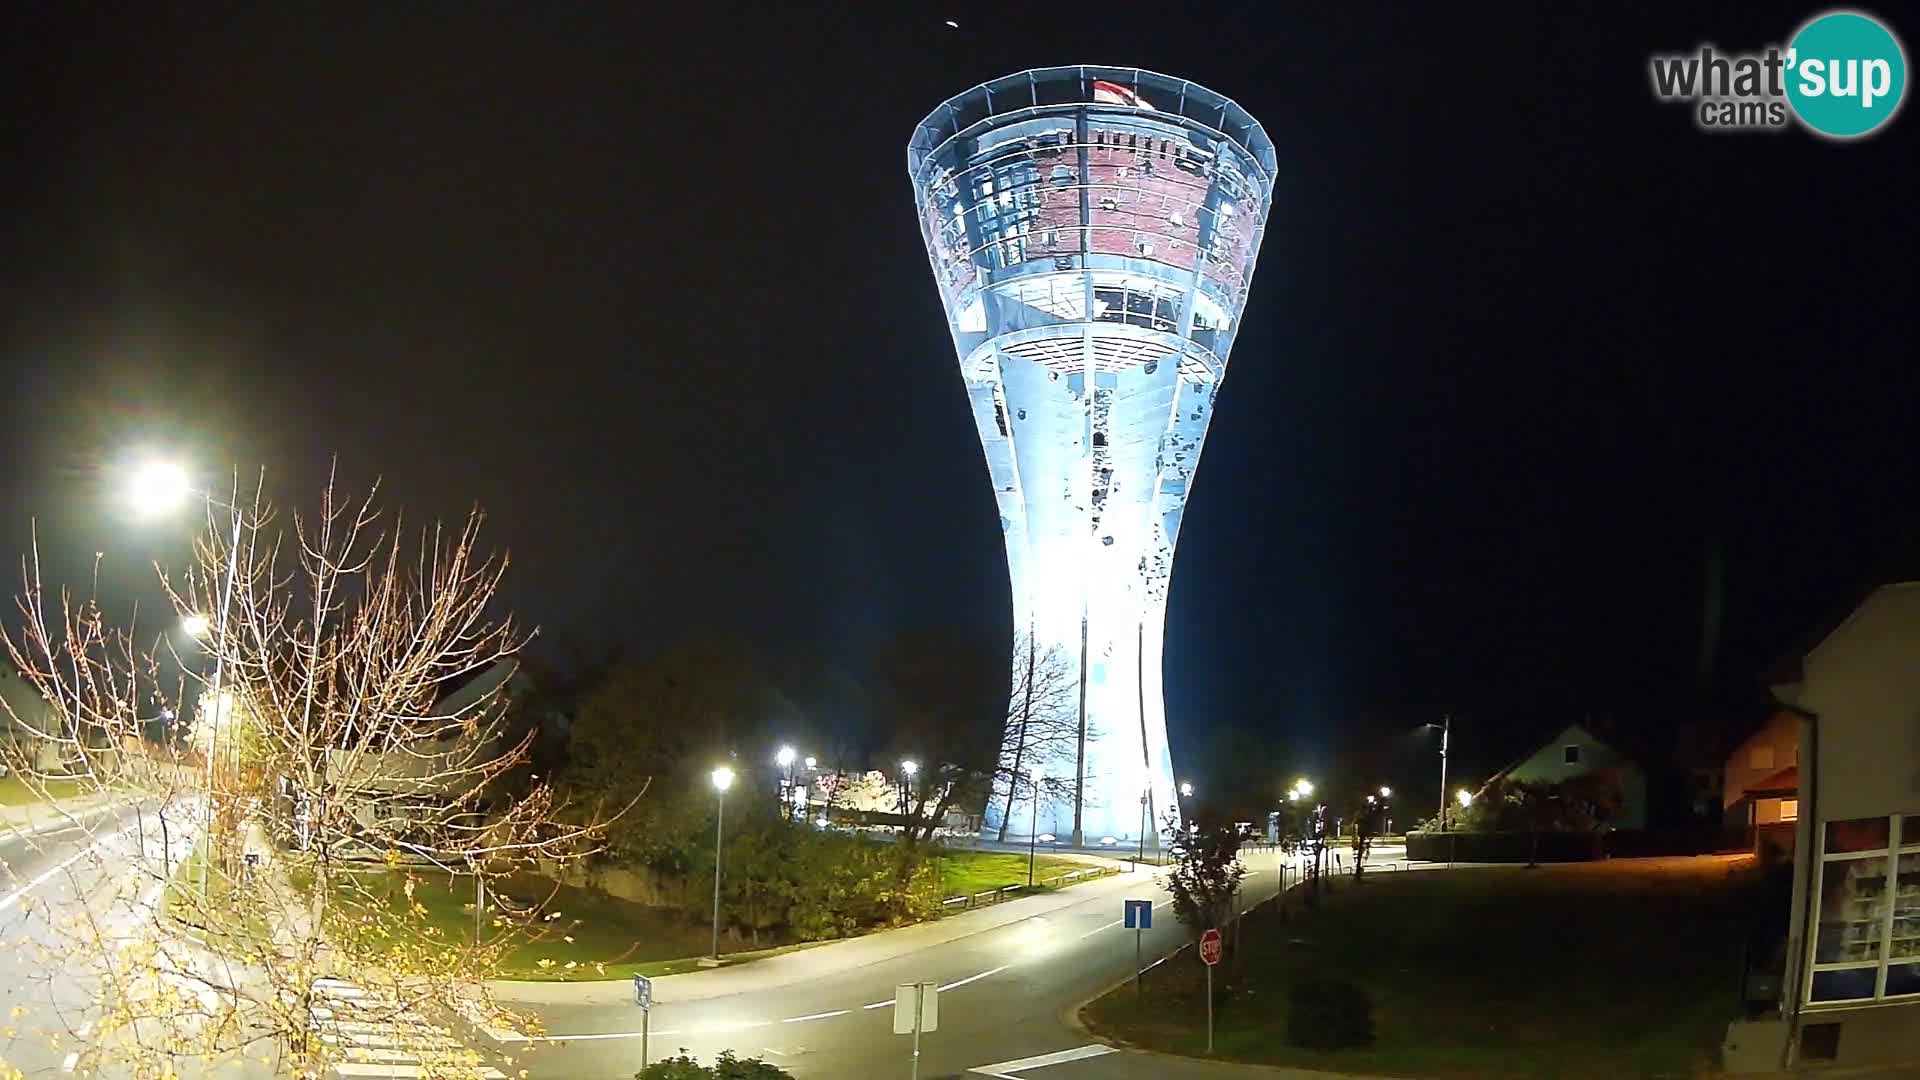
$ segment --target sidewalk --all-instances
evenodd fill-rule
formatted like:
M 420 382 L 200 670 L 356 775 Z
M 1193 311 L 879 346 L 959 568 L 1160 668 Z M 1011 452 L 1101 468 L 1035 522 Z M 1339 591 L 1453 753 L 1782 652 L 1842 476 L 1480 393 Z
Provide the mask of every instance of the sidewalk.
M 1145 868 L 1139 874 L 1123 873 L 1062 890 L 1008 901 L 926 923 L 881 931 L 741 965 L 653 979 L 655 1002 L 660 1005 L 679 1004 L 777 988 L 823 978 L 894 959 L 1042 915 L 1137 888 L 1142 876 L 1151 876 L 1156 868 Z M 494 996 L 501 1001 L 545 1005 L 590 1005 L 631 1004 L 634 989 L 630 980 L 551 982 L 500 980 L 488 984 Z

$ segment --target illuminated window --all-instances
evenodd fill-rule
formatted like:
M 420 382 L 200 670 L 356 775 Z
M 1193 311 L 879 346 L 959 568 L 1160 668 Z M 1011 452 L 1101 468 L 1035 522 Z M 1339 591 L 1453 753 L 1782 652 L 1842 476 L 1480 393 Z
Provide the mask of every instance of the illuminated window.
M 1779 804 L 1779 820 L 1783 822 L 1797 821 L 1797 799 L 1780 799 Z
M 1904 817 L 1867 818 L 1828 822 L 1821 831 L 1819 890 L 1816 897 L 1808 998 L 1812 1004 L 1920 996 L 1920 814 Z M 1783 799 L 1781 808 L 1784 820 L 1790 802 Z

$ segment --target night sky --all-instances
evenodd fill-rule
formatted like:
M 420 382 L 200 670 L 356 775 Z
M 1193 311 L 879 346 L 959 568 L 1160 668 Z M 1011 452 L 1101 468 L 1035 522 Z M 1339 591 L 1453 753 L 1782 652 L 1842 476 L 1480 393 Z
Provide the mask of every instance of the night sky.
M 951 93 L 1023 67 L 1080 62 L 1135 64 L 1192 78 L 1236 98 L 1267 126 L 1283 162 L 1261 260 L 1180 538 L 1166 654 L 1175 753 L 1222 725 L 1270 730 L 1311 758 L 1341 733 L 1392 733 L 1452 711 L 1464 772 L 1483 771 L 1566 722 L 1594 713 L 1648 738 L 1752 696 L 1755 670 L 1848 600 L 1916 536 L 1920 411 L 1912 332 L 1916 228 L 1913 109 L 1869 141 L 1837 146 L 1801 133 L 1709 137 L 1648 92 L 1648 53 L 1778 43 L 1817 8 L 1725 4 L 1662 10 L 1364 6 L 888 5 L 867 21 L 823 10 L 693 5 L 274 5 L 272 9 L 35 4 L 0 15 L 9 162 L 0 182 L 0 344 L 6 363 L 3 549 L 12 558 L 37 514 L 44 555 L 68 577 L 105 550 L 109 596 L 126 597 L 181 546 L 187 526 L 135 527 L 108 496 L 114 469 L 147 446 L 211 469 L 254 462 L 304 496 L 335 454 L 354 483 L 379 475 L 416 516 L 484 504 L 515 561 L 509 600 L 551 636 L 653 647 L 712 631 L 852 669 L 888 634 L 933 625 L 1006 633 L 1006 572 L 991 492 L 915 219 L 903 148 L 914 122 Z M 1724 626 L 1703 695 L 1698 678 L 1704 567 L 1725 565 Z

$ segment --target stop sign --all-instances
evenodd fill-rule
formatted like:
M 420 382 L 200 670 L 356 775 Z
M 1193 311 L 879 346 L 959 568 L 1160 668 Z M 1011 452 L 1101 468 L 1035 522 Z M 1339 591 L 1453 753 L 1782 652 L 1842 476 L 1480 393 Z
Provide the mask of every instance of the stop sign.
M 1222 938 L 1218 929 L 1211 928 L 1204 931 L 1199 941 L 1199 955 L 1204 964 L 1210 966 L 1217 965 L 1222 955 Z

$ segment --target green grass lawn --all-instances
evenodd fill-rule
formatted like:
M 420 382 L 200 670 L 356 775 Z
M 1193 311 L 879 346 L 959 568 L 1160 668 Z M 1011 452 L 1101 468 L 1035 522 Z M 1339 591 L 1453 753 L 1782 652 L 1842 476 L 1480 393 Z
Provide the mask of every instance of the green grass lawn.
M 43 801 L 39 793 L 28 786 L 27 782 L 17 775 L 10 773 L 0 778 L 0 805 L 21 806 Z M 47 796 L 53 799 L 63 799 L 86 793 L 84 780 L 52 780 L 41 782 Z
M 1014 884 L 1025 885 L 1028 879 L 1028 855 L 1019 853 L 957 850 L 944 852 L 939 856 L 943 897 L 967 895 Z M 1052 876 L 1089 867 L 1087 863 L 1042 853 L 1036 857 L 1036 882 Z
M 1734 1012 L 1742 941 L 1759 909 L 1763 885 L 1747 863 L 1710 857 L 1512 868 L 1374 873 L 1357 889 L 1347 878 L 1319 910 L 1281 921 L 1265 909 L 1244 927 L 1245 943 L 1215 974 L 1231 991 L 1217 1014 L 1216 1056 L 1245 1061 L 1401 1076 L 1476 1077 L 1684 1077 L 1708 1065 Z M 1141 1046 L 1195 1055 L 1204 1054 L 1205 1004 L 1202 967 L 1189 952 L 1156 970 L 1143 997 L 1126 987 L 1091 1005 L 1085 1016 L 1095 1029 Z M 1295 980 L 1313 977 L 1347 978 L 1366 988 L 1372 1000 L 1376 1040 L 1371 1047 L 1316 1052 L 1286 1043 L 1288 990 Z
M 227 955 L 240 956 L 263 951 L 270 947 L 273 931 L 266 914 L 258 905 L 257 898 L 246 898 L 225 875 L 214 873 L 207 874 L 205 903 L 200 900 L 200 866 L 204 848 L 197 846 L 175 869 L 164 903 L 165 914 L 207 945 Z
M 504 890 L 509 898 L 523 904 L 548 897 L 546 911 L 559 913 L 540 939 L 521 942 L 507 953 L 499 973 L 500 978 L 538 980 L 617 979 L 637 974 L 660 976 L 695 970 L 711 946 L 711 924 L 671 910 L 647 906 L 531 876 L 507 881 Z M 417 873 L 414 898 L 426 909 L 425 924 L 439 929 L 444 940 L 468 942 L 472 938 L 474 890 L 472 877 Z M 403 875 L 389 870 L 356 875 L 360 884 L 369 891 L 401 903 Z M 791 944 L 743 951 L 722 936 L 721 955 L 729 964 L 758 959 L 820 943 Z

